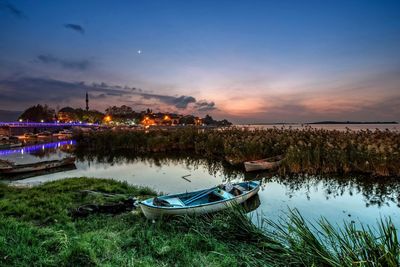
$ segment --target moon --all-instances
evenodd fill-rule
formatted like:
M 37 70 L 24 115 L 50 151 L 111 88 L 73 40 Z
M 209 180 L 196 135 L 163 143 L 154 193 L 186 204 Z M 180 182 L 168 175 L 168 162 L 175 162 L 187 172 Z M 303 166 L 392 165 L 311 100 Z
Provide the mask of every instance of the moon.
M 140 54 L 142 53 L 142 50 L 138 50 L 137 53 Z

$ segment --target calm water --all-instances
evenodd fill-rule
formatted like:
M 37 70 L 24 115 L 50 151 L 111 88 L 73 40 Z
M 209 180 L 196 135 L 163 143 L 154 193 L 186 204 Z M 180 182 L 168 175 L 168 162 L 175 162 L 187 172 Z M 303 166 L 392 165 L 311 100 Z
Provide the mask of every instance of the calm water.
M 376 182 L 360 178 L 312 177 L 284 178 L 265 173 L 260 173 L 257 178 L 261 178 L 264 182 L 259 194 L 261 204 L 255 212 L 275 220 L 288 208 L 297 208 L 308 220 L 313 220 L 323 216 L 334 222 L 340 223 L 344 220 L 374 224 L 379 217 L 391 216 L 396 224 L 400 226 L 400 183 L 394 180 L 378 179 Z M 229 180 L 233 181 L 255 179 L 257 174 L 246 174 L 239 170 L 231 169 L 221 163 L 181 156 L 175 157 L 154 156 L 146 158 L 136 158 L 130 155 L 123 155 L 113 158 L 108 155 L 107 157 L 80 157 L 76 163 L 76 168 L 67 170 L 63 169 L 55 173 L 44 173 L 39 176 L 10 181 L 15 184 L 33 184 L 70 177 L 77 177 L 81 176 L 105 178 L 113 178 L 120 181 L 126 181 L 131 184 L 148 186 L 159 192 L 174 193 L 189 191 L 214 186 L 222 182 Z M 53 143 L 10 150 L 0 150 L 0 159 L 7 159 L 21 163 L 35 162 L 44 160 L 62 158 L 72 152 L 74 144 L 71 140 L 65 142 Z M 187 178 L 190 182 L 181 177 L 190 174 Z

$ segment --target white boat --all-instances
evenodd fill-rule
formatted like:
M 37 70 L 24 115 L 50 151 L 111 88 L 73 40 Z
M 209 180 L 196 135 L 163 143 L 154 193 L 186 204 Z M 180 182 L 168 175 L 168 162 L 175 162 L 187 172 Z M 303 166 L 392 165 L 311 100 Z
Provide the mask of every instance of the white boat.
M 259 160 L 251 161 L 244 162 L 245 169 L 247 172 L 263 170 L 269 170 L 274 169 L 280 166 L 282 162 L 283 158 L 282 156 L 277 156 L 269 158 Z
M 236 204 L 241 204 L 258 193 L 261 182 L 257 181 L 248 181 L 232 184 L 228 184 L 222 185 L 208 189 L 197 191 L 171 195 L 152 198 L 140 202 L 140 206 L 147 219 L 156 219 L 162 217 L 166 217 L 180 215 L 199 215 L 219 211 Z
M 59 160 L 44 161 L 35 163 L 23 164 L 15 164 L 15 163 L 4 160 L 0 160 L 0 173 L 7 174 L 21 173 L 38 171 L 50 169 L 59 167 L 64 166 L 71 165 L 75 163 L 75 157 L 68 157 L 63 159 Z

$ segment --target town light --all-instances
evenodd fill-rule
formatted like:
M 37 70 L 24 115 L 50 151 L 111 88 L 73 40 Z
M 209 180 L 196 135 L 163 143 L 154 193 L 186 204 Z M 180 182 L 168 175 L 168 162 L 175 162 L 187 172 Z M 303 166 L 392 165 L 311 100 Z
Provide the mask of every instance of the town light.
M 167 115 L 165 115 L 164 118 L 164 120 L 170 120 L 170 117 Z
M 104 121 L 106 122 L 110 122 L 112 119 L 110 115 L 108 115 L 104 117 Z
M 20 119 L 19 118 L 19 122 L 22 122 L 24 120 Z
M 39 122 L 43 123 L 45 121 L 43 119 Z

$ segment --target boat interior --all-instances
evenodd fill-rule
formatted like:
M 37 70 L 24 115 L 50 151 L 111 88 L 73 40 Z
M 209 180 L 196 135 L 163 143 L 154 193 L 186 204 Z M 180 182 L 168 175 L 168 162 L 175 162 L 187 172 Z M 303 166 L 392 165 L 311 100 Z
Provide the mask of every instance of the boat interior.
M 156 197 L 150 203 L 146 203 L 153 206 L 164 207 L 182 207 L 195 206 L 219 201 L 228 200 L 234 198 L 255 188 L 258 184 L 254 182 L 241 182 L 241 183 L 221 185 L 209 189 L 198 191 L 185 193 L 176 195 Z

